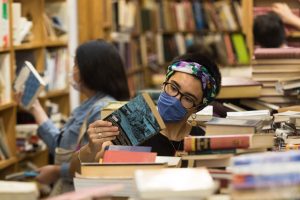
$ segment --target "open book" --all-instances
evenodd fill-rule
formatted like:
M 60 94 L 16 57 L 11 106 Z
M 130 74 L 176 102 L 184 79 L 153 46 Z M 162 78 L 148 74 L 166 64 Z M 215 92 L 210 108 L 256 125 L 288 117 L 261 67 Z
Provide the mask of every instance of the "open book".
M 29 109 L 34 101 L 45 86 L 45 83 L 34 67 L 30 62 L 26 61 L 25 60 L 24 64 L 16 78 L 14 84 L 14 88 L 17 93 L 23 93 L 22 98 L 20 103 L 25 109 Z
M 109 115 L 103 120 L 107 121 L 111 121 L 114 126 L 118 126 L 120 133 L 115 140 L 111 141 L 117 145 L 125 145 L 134 146 L 138 145 L 142 143 L 146 140 L 159 133 L 160 130 L 165 128 L 165 125 L 154 104 L 148 93 L 144 93 L 139 95 L 123 106 Z

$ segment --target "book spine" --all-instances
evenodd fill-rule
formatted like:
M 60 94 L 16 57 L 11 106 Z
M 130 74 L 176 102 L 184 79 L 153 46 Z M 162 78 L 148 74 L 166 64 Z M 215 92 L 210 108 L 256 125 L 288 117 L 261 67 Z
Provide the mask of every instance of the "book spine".
M 261 188 L 265 188 L 282 186 L 297 185 L 300 183 L 300 174 L 298 173 L 283 173 L 285 174 L 267 175 L 254 176 L 250 175 L 235 175 L 234 174 L 232 184 L 233 182 L 233 187 L 236 189 L 242 189 Z
M 186 137 L 184 140 L 184 150 L 187 152 L 199 151 L 208 150 L 230 149 L 243 148 L 249 148 L 250 144 L 250 136 L 246 135 L 244 136 L 233 136 L 227 137 L 229 136 L 223 137 L 203 137 L 199 138 L 195 137 Z
M 220 154 L 236 154 L 236 149 L 222 149 L 220 150 L 205 150 L 197 151 L 189 152 L 188 155 L 205 155 Z
M 300 150 L 300 144 L 287 144 L 285 148 L 285 150 Z

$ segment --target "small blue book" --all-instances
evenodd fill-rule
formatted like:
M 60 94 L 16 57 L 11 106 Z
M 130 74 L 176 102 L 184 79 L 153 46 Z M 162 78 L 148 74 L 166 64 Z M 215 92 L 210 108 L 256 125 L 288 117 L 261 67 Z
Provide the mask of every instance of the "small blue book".
M 109 121 L 115 126 L 119 126 L 119 135 L 112 142 L 116 145 L 137 146 L 160 132 L 160 130 L 164 129 L 165 125 L 155 106 L 153 101 L 148 93 L 144 93 L 139 95 L 120 108 L 116 110 L 105 118 L 104 119 L 105 121 Z
M 17 93 L 22 93 L 21 102 L 20 101 L 21 106 L 25 108 L 25 109 L 29 109 L 34 101 L 38 96 L 45 86 L 45 82 L 39 74 L 34 67 L 29 61 L 25 61 L 24 64 L 21 69 L 14 82 L 14 88 Z
M 152 148 L 153 147 L 143 146 L 130 146 L 114 145 L 109 145 L 111 146 L 107 146 L 106 145 L 105 150 L 122 151 L 139 152 L 151 152 Z

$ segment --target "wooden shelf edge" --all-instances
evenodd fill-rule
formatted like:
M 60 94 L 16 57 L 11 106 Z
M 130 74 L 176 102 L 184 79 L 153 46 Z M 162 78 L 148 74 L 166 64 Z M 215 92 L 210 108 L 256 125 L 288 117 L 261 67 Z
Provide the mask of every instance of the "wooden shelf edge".
M 0 111 L 8 109 L 13 107 L 17 105 L 16 104 L 15 102 L 10 102 L 6 103 L 0 104 Z
M 47 98 L 51 98 L 60 96 L 67 95 L 69 94 L 69 90 L 67 88 L 65 89 L 59 90 L 55 90 L 46 92 L 46 94 L 42 96 L 38 97 L 43 99 Z
M 65 40 L 55 40 L 55 41 L 50 40 L 45 43 L 46 47 L 63 47 L 68 45 L 67 41 Z
M 1 170 L 10 166 L 14 164 L 18 161 L 16 157 L 12 157 L 6 160 L 1 160 L 0 163 L 0 170 Z
M 8 53 L 10 51 L 10 47 L 0 47 L 0 53 Z
M 43 47 L 42 43 L 26 43 L 22 44 L 14 46 L 14 49 L 17 50 L 23 50 L 32 49 L 39 48 Z

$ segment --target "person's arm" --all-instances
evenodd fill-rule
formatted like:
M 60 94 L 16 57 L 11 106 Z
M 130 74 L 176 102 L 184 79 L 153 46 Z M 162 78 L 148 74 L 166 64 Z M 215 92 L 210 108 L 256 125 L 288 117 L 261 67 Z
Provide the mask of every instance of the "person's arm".
M 70 173 L 73 177 L 76 171 L 80 173 L 80 166 L 81 162 L 96 162 L 98 161 L 102 154 L 102 150 L 103 144 L 115 139 L 118 134 L 119 134 L 118 127 L 112 126 L 112 123 L 106 121 L 98 120 L 93 123 L 89 125 L 89 127 L 87 131 L 88 135 L 88 144 L 84 146 L 77 152 L 72 156 L 72 159 L 70 165 Z
M 274 3 L 272 6 L 272 10 L 277 14 L 278 14 L 284 23 L 289 24 L 296 27 L 298 29 L 300 29 L 300 17 L 299 17 L 292 12 L 292 11 L 286 3 Z
M 54 155 L 55 151 L 55 146 L 56 148 L 58 138 L 60 134 L 60 132 L 59 130 L 48 117 L 46 113 L 37 99 L 33 104 L 31 108 L 30 107 L 30 112 L 34 117 L 36 121 L 39 126 L 37 131 L 40 138 L 46 143 L 49 150 L 52 155 Z

